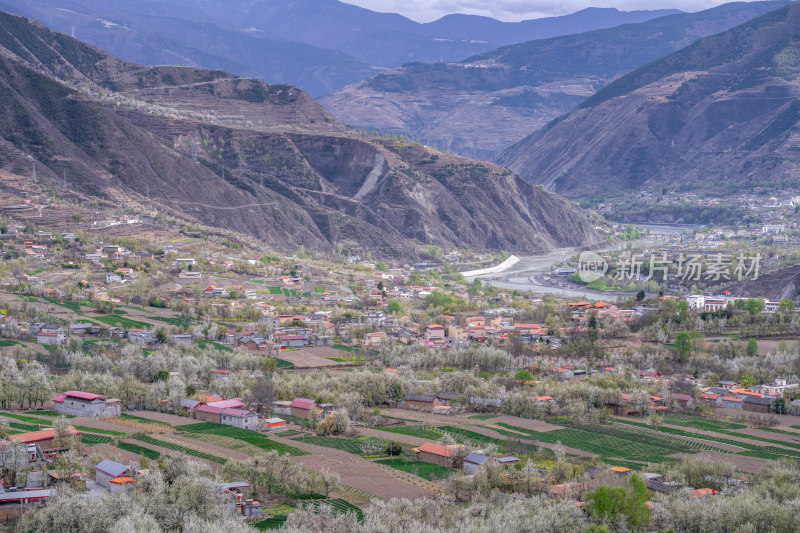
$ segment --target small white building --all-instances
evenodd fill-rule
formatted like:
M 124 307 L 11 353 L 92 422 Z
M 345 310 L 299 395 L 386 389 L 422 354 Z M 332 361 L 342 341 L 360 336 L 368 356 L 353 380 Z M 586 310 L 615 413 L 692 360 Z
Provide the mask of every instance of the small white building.
M 225 408 L 220 414 L 220 422 L 223 424 L 246 429 L 255 430 L 259 430 L 259 422 L 258 415 L 254 412 L 242 409 L 230 408 Z
M 42 332 L 40 331 L 37 335 L 37 343 L 43 345 L 55 345 L 57 346 L 65 344 L 66 338 L 64 334 L 60 332 Z

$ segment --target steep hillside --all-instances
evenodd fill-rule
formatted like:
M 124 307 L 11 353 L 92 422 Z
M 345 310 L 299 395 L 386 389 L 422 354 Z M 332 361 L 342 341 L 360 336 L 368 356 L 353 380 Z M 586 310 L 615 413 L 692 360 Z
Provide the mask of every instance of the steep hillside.
M 26 174 L 35 160 L 40 179 L 54 187 L 68 186 L 106 202 L 148 205 L 181 218 L 232 229 L 262 239 L 275 249 L 292 250 L 301 245 L 318 250 L 331 250 L 342 244 L 388 256 L 412 256 L 419 244 L 530 252 L 560 246 L 581 246 L 596 240 L 592 226 L 572 203 L 528 183 L 506 169 L 428 150 L 418 145 L 355 136 L 295 86 L 272 86 L 214 71 L 182 67 L 143 67 L 117 60 L 106 53 L 12 15 L 0 14 L 0 168 L 11 173 Z
M 754 186 L 797 185 L 800 174 L 800 157 L 797 153 L 800 85 L 800 4 L 791 4 L 731 30 L 709 37 L 621 78 L 585 102 L 582 107 L 506 151 L 498 160 L 527 178 L 573 198 L 620 192 L 631 189 L 675 187 L 724 194 Z
M 674 15 L 636 24 L 508 46 L 470 58 L 460 63 L 409 64 L 345 88 L 319 100 L 339 119 L 356 127 L 388 133 L 403 134 L 426 143 L 473 157 L 490 159 L 504 149 L 540 128 L 556 117 L 573 109 L 583 100 L 619 76 L 681 48 L 700 38 L 728 29 L 776 8 L 785 2 L 739 2 L 696 13 Z
M 107 50 L 125 60 L 148 65 L 177 64 L 220 69 L 271 83 L 292 83 L 317 97 L 367 78 L 377 72 L 374 67 L 391 68 L 409 61 L 453 61 L 509 43 L 651 19 L 663 15 L 667 11 L 643 11 L 621 12 L 614 9 L 586 10 L 570 15 L 510 24 L 479 17 L 447 17 L 431 24 L 420 24 L 396 14 L 379 13 L 333 0 L 139 0 L 135 2 L 121 0 L 0 0 L 0 9 L 31 17 L 58 31 L 67 33 Z

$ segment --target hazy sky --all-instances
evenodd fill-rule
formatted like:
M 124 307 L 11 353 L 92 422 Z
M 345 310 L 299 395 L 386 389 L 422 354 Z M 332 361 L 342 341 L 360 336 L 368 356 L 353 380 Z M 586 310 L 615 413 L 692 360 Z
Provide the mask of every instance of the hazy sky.
M 370 9 L 374 11 L 399 13 L 418 22 L 428 22 L 450 13 L 463 13 L 487 16 L 500 20 L 513 21 L 550 16 L 556 16 L 571 13 L 587 7 L 614 7 L 624 11 L 648 9 L 674 8 L 692 12 L 710 8 L 731 0 L 663 0 L 656 2 L 649 0 L 536 0 L 529 1 L 522 0 L 342 0 L 342 1 Z

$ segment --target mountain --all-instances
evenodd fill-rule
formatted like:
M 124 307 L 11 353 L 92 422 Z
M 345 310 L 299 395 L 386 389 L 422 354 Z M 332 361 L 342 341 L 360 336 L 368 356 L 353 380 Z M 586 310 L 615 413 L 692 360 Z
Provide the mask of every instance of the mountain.
M 223 71 L 183 67 L 147 67 L 119 60 L 104 52 L 18 16 L 0 13 L 0 171 L 25 176 L 35 161 L 40 182 L 69 199 L 149 208 L 180 219 L 229 229 L 261 239 L 276 250 L 294 250 L 301 246 L 325 252 L 344 246 L 382 256 L 414 257 L 420 245 L 529 252 L 561 246 L 582 246 L 596 241 L 593 227 L 573 203 L 529 183 L 504 168 L 430 150 L 419 145 L 378 138 L 363 138 L 337 121 L 305 93 L 295 87 L 239 78 Z
M 697 39 L 723 31 L 774 9 L 786 2 L 741 2 L 728 4 L 697 13 L 673 15 L 635 24 L 507 46 L 467 59 L 460 63 L 409 64 L 347 87 L 321 99 L 324 106 L 341 120 L 356 127 L 406 136 L 471 157 L 489 159 L 543 126 L 552 119 L 573 109 L 583 100 L 621 75 L 690 44 Z
M 324 95 L 344 85 L 362 80 L 376 72 L 372 67 L 345 54 L 326 48 L 292 41 L 276 35 L 263 32 L 245 32 L 226 29 L 204 18 L 193 20 L 177 11 L 151 9 L 152 13 L 140 14 L 146 4 L 108 1 L 102 2 L 91 0 L 41 0 L 33 3 L 11 0 L 1 0 L 1 9 L 33 18 L 58 31 L 75 34 L 83 40 L 110 51 L 124 60 L 149 65 L 183 65 L 224 70 L 271 83 L 294 83 L 314 95 Z
M 732 29 L 702 40 L 624 76 L 584 102 L 581 108 L 554 122 L 503 153 L 497 160 L 530 180 L 573 198 L 666 188 L 725 195 L 759 186 L 797 186 L 800 169 L 800 156 L 797 151 L 800 108 L 798 81 L 800 74 L 800 4 L 791 4 Z
M 512 23 L 466 16 L 446 17 L 430 24 L 421 24 L 396 14 L 379 13 L 333 0 L 142 0 L 134 2 L 121 0 L 0 0 L 0 9 L 33 18 L 58 31 L 68 33 L 111 52 L 124 60 L 151 65 L 183 65 L 224 69 L 238 75 L 257 78 L 270 83 L 289 83 L 297 85 L 314 96 L 320 96 L 367 78 L 381 69 L 395 67 L 409 61 L 453 61 L 509 43 L 588 29 L 600 28 L 657 17 L 666 11 L 643 11 L 621 12 L 614 9 L 585 10 L 571 15 Z

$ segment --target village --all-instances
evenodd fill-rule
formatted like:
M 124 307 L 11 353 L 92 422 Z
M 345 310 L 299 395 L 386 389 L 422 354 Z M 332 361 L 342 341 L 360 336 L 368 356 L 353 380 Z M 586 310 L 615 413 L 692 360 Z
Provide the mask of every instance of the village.
M 686 500 L 734 497 L 794 471 L 800 445 L 800 320 L 792 300 L 733 296 L 729 292 L 660 290 L 607 300 L 585 300 L 499 289 L 458 273 L 497 264 L 509 256 L 428 249 L 428 258 L 413 264 L 391 264 L 345 249 L 337 258 L 306 253 L 264 255 L 255 248 L 197 228 L 174 231 L 144 214 L 102 215 L 100 224 L 63 216 L 50 227 L 16 214 L 2 221 L 0 277 L 0 351 L 0 429 L 4 444 L 0 516 L 9 524 L 56 518 L 58 489 L 65 487 L 85 498 L 143 497 L 148 484 L 176 469 L 192 477 L 241 524 L 267 530 L 325 515 L 343 524 L 361 520 L 376 501 L 447 497 L 463 502 L 488 493 L 551 503 L 582 528 L 591 524 L 593 495 L 608 486 L 641 493 L 651 526 Z M 608 226 L 614 239 L 627 230 Z

